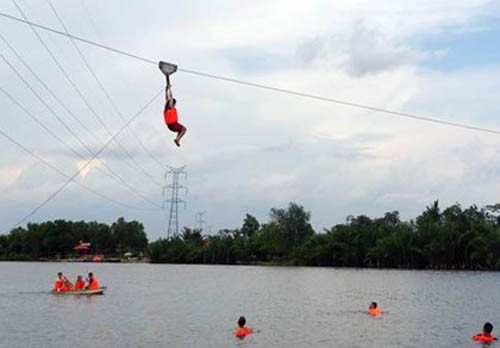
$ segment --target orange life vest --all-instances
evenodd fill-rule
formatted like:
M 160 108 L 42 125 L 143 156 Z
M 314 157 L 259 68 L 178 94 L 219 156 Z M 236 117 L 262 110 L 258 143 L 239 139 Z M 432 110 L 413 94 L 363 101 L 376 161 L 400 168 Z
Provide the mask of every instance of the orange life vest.
M 166 124 L 169 125 L 174 124 L 178 122 L 178 118 L 177 111 L 175 107 L 171 107 L 173 108 L 166 108 L 164 112 L 164 119 Z
M 88 289 L 98 289 L 99 287 L 99 283 L 97 279 L 95 278 L 94 277 L 90 283 L 89 282 Z
M 71 290 L 71 286 L 68 284 L 63 284 L 63 285 L 60 289 L 60 291 L 67 291 Z
M 374 316 L 381 315 L 382 313 L 380 309 L 378 308 L 369 308 L 368 310 L 368 314 L 372 316 Z
M 81 280 L 77 280 L 74 285 L 74 289 L 76 290 L 80 290 L 84 288 L 84 282 Z
M 485 335 L 484 333 L 480 333 L 473 336 L 472 339 L 475 341 L 479 341 L 485 343 L 490 343 L 495 340 L 496 340 L 495 336 L 491 335 Z
M 56 291 L 60 291 L 60 290 L 63 286 L 64 285 L 64 281 L 58 278 L 57 278 L 55 282 L 54 281 L 53 290 Z
M 251 328 L 244 326 L 246 327 L 239 327 L 234 330 L 234 332 L 235 336 L 239 338 L 243 338 L 248 335 L 252 332 Z

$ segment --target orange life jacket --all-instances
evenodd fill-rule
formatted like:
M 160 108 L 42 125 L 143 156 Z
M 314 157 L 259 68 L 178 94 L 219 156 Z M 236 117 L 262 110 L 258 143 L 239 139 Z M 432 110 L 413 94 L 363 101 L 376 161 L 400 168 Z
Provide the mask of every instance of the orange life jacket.
M 235 336 L 239 338 L 243 338 L 248 335 L 252 332 L 251 328 L 244 326 L 246 327 L 239 327 L 234 330 L 234 332 Z
M 77 280 L 74 285 L 74 289 L 76 290 L 80 290 L 84 288 L 84 282 L 81 280 Z
M 178 118 L 177 111 L 175 107 L 171 107 L 173 108 L 166 108 L 164 112 L 164 119 L 166 124 L 169 125 L 174 124 L 178 122 Z
M 381 315 L 382 313 L 380 309 L 378 308 L 369 308 L 368 310 L 368 314 L 372 316 L 374 316 Z
M 64 281 L 59 279 L 59 278 L 54 282 L 53 289 L 55 291 L 60 291 L 60 290 L 63 286 L 64 285 Z
M 492 335 L 485 335 L 484 333 L 480 333 L 473 336 L 472 339 L 475 341 L 479 341 L 485 343 L 490 343 L 495 340 L 496 340 L 496 337 Z
M 67 291 L 71 290 L 71 286 L 66 284 L 62 284 L 64 285 L 60 288 L 60 291 Z
M 88 289 L 98 289 L 99 287 L 99 283 L 97 279 L 95 278 L 94 277 L 90 283 L 89 282 Z

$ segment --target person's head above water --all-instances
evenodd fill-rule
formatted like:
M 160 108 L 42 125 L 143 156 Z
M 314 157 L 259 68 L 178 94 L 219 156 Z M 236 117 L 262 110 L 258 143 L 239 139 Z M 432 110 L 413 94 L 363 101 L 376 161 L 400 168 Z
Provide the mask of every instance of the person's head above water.
M 378 304 L 377 306 L 377 302 L 371 302 L 370 306 L 369 307 L 369 308 L 373 308 L 373 309 L 377 308 Z
M 252 333 L 252 329 L 249 327 L 245 326 L 246 322 L 246 320 L 244 316 L 240 316 L 238 320 L 238 326 L 234 331 L 235 336 L 241 339 L 245 338 L 248 335 Z
M 475 341 L 477 341 L 482 342 L 488 345 L 492 342 L 497 340 L 497 338 L 496 337 L 492 335 L 493 327 L 493 326 L 490 322 L 486 322 L 483 327 L 483 328 L 482 332 L 477 334 L 471 337 Z
M 244 327 L 246 323 L 246 321 L 245 317 L 241 316 L 238 320 L 238 326 L 240 327 Z
M 489 322 L 486 322 L 483 327 L 483 333 L 490 335 L 493 329 L 493 325 Z

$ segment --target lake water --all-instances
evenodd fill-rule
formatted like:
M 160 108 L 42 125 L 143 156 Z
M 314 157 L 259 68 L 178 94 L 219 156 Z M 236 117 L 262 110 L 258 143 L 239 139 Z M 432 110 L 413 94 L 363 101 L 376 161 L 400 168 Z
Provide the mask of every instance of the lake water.
M 54 263 L 16 263 L 0 262 L 0 347 L 244 347 L 478 347 L 470 339 L 471 335 L 479 331 L 486 320 L 496 326 L 493 332 L 500 336 L 500 272 L 453 272 L 270 267 L 128 264 Z M 48 293 L 58 270 L 72 279 L 91 270 L 108 289 L 105 295 L 89 297 L 55 296 Z M 249 326 L 258 331 L 241 341 L 232 335 L 239 315 L 245 315 Z M 364 313 L 371 300 L 377 301 L 384 314 L 381 318 L 371 318 Z

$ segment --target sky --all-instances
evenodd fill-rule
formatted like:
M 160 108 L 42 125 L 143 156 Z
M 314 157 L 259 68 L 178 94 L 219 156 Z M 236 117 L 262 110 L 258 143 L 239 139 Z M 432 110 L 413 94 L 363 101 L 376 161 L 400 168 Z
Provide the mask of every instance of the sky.
M 5 233 L 57 191 L 56 196 L 22 223 L 61 219 L 113 222 L 121 216 L 143 222 L 150 241 L 167 235 L 168 207 L 170 176 L 164 176 L 168 168 L 186 166 L 187 177 L 179 181 L 188 190 L 180 192 L 179 218 L 181 226 L 198 227 L 197 213 L 204 212 L 204 232 L 215 233 L 220 229 L 240 227 L 247 212 L 267 223 L 270 208 L 286 208 L 291 201 L 303 205 L 311 214 L 312 225 L 318 232 L 344 222 L 349 215 L 382 216 L 385 212 L 397 210 L 404 221 L 414 218 L 437 199 L 443 208 L 455 203 L 483 206 L 500 202 L 500 135 L 446 126 L 237 84 L 178 71 L 171 77 L 181 123 L 189 130 L 178 149 L 163 121 L 164 95 L 160 95 L 140 115 L 136 113 L 164 88 L 165 78 L 155 65 L 78 42 L 84 60 L 68 38 L 37 29 L 41 42 L 29 26 L 0 17 L 0 82 L 0 130 L 12 139 L 0 134 L 0 233 Z M 17 5 L 30 21 L 63 31 L 51 4 L 70 33 L 154 61 L 165 60 L 182 68 L 380 108 L 500 131 L 500 98 L 500 1 L 473 0 L 411 1 L 220 1 L 104 1 L 94 0 L 62 1 L 0 0 L 0 12 L 21 18 Z M 103 150 L 103 145 L 120 131 L 115 141 Z M 59 190 L 77 172 L 75 182 Z

